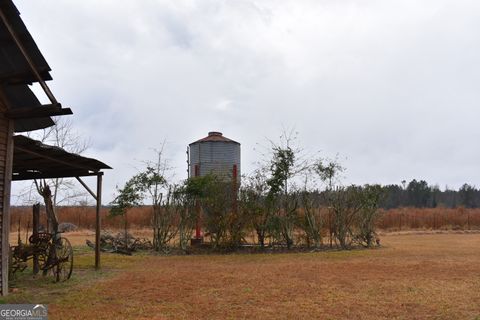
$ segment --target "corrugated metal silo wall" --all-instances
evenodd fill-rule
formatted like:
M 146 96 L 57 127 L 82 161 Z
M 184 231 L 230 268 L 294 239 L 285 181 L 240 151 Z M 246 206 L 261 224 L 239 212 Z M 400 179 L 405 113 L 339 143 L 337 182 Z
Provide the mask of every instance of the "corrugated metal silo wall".
M 240 182 L 241 169 L 240 164 L 241 155 L 240 150 L 240 145 L 232 142 L 210 141 L 205 142 L 199 142 L 190 145 L 190 175 L 195 177 L 195 166 L 198 165 L 200 177 L 209 174 L 214 174 L 226 178 L 231 179 L 233 175 L 233 166 L 237 165 L 237 181 Z

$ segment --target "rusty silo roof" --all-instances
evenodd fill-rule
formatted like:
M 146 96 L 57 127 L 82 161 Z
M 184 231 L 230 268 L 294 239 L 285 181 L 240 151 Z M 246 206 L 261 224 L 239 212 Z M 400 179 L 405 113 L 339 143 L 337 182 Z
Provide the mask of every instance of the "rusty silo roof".
M 196 143 L 205 142 L 230 142 L 238 144 L 241 144 L 224 136 L 222 136 L 224 135 L 220 132 L 213 131 L 208 133 L 208 136 L 198 140 L 190 144 L 191 145 Z

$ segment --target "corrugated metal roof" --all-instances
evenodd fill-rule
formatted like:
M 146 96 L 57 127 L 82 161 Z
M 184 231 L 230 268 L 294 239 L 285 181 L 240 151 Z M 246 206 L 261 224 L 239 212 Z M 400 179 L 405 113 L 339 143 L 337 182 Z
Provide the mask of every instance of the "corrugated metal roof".
M 27 85 L 40 80 L 52 80 L 49 73 L 50 68 L 23 22 L 17 9 L 11 0 L 0 0 L 0 90 L 5 99 L 5 103 L 9 111 L 22 110 L 30 110 L 43 107 Z M 46 128 L 55 124 L 49 116 L 62 114 L 66 114 L 66 109 L 61 109 L 61 105 L 56 103 L 55 98 L 51 95 L 53 97 L 52 104 L 58 105 L 58 109 L 54 113 L 44 112 L 48 109 L 43 109 L 42 114 L 31 115 L 27 113 L 26 116 L 15 118 L 14 125 L 15 132 L 23 132 L 36 130 Z M 36 77 L 26 57 L 30 59 L 40 78 Z M 20 47 L 22 46 L 27 56 L 25 56 Z
M 205 137 L 190 144 L 191 145 L 196 143 L 207 142 L 229 142 L 239 144 L 241 144 L 224 136 L 223 135 L 221 132 L 211 131 L 213 132 L 209 132 L 207 137 Z
M 3 91 L 8 104 L 12 109 L 16 109 L 32 107 L 41 107 L 41 104 L 35 95 L 26 84 L 19 84 L 17 85 L 9 85 L 3 86 Z M 15 132 L 23 132 L 46 128 L 54 125 L 53 120 L 49 117 L 38 117 L 40 118 L 19 119 L 15 120 L 14 125 Z
M 26 60 L 4 23 L 0 23 L 0 80 L 5 83 L 29 83 L 37 81 Z M 0 0 L 0 8 L 3 13 L 24 47 L 33 61 L 39 73 L 44 80 L 50 80 L 52 79 L 49 73 L 51 70 L 23 22 L 17 9 L 11 0 Z
M 61 148 L 44 144 L 40 141 L 34 140 L 24 136 L 18 135 L 14 137 L 13 173 L 12 180 L 29 180 L 39 178 L 52 178 L 69 177 L 86 176 L 94 174 L 98 172 L 102 169 L 111 169 L 111 167 L 102 162 L 95 159 L 81 156 L 76 154 L 70 153 Z

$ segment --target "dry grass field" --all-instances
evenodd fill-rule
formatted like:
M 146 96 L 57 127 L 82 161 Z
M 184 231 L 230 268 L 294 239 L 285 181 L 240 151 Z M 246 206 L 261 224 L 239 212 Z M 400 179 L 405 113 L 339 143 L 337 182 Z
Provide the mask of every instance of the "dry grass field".
M 32 279 L 27 274 L 17 281 L 17 289 L 2 302 L 48 303 L 50 319 L 283 319 L 480 319 L 480 234 L 410 234 L 383 235 L 380 249 L 334 252 L 278 254 L 244 254 L 189 256 L 166 256 L 144 255 L 127 256 L 103 254 L 103 270 L 97 274 L 92 270 L 93 256 L 87 249 L 76 247 L 75 275 L 67 283 L 55 284 L 45 279 Z
M 419 230 L 466 230 L 473 229 L 480 230 L 480 208 L 472 209 L 468 209 L 460 207 L 456 208 L 400 208 L 381 211 L 381 216 L 377 224 L 379 229 L 393 231 L 414 229 Z M 69 222 L 74 224 L 81 229 L 86 229 L 93 230 L 95 226 L 95 207 L 89 207 L 79 206 L 67 207 L 58 207 L 57 212 L 58 218 L 60 222 Z M 127 217 L 128 224 L 130 228 L 135 229 L 150 228 L 152 219 L 152 208 L 148 206 L 130 208 Z M 28 227 L 31 233 L 32 219 L 32 211 L 31 207 L 13 207 L 11 219 L 11 232 L 17 232 L 19 224 L 24 231 Z M 122 229 L 124 225 L 124 221 L 122 216 L 111 217 L 108 208 L 103 207 L 101 211 L 102 223 L 103 227 L 109 229 Z M 46 216 L 42 207 L 40 216 L 42 225 L 46 225 Z

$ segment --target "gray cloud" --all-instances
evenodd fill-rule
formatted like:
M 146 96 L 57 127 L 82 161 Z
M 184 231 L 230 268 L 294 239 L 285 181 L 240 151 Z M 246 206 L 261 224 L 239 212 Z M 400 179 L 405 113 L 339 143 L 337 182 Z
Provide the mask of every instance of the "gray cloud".
M 51 85 L 59 100 L 73 108 L 76 127 L 94 143 L 88 153 L 112 165 L 116 169 L 106 175 L 106 200 L 110 199 L 115 184 L 121 184 L 134 173 L 137 161 L 152 157 L 151 148 L 158 147 L 166 138 L 168 154 L 179 178 L 185 177 L 185 150 L 188 143 L 205 136 L 208 131 L 217 130 L 242 143 L 243 169 L 248 172 L 258 156 L 252 149 L 266 137 L 276 138 L 284 125 L 299 130 L 301 143 L 312 152 L 319 150 L 326 156 L 341 155 L 348 169 L 346 183 L 398 183 L 404 179 L 420 178 L 442 185 L 458 186 L 464 182 L 476 183 L 480 178 L 477 162 L 480 154 L 476 149 L 480 70 L 479 57 L 480 3 L 473 1 L 250 1 L 92 1 L 16 0 L 24 20 L 52 68 L 54 80 Z

